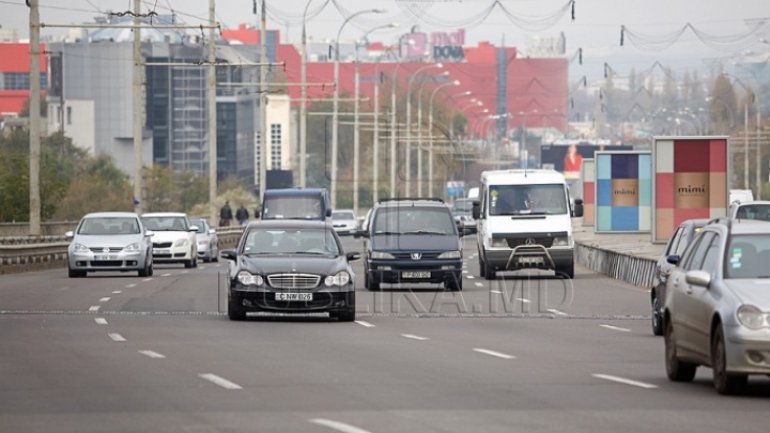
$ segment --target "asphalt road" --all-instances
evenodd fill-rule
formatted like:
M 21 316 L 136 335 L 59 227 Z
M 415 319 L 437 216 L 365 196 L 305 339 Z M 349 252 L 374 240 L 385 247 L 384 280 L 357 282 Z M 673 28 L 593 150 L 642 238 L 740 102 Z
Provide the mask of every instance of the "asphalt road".
M 754 432 L 766 430 L 770 379 L 752 377 L 748 391 L 741 397 L 720 397 L 713 391 L 710 370 L 701 368 L 694 384 L 674 384 L 665 379 L 662 339 L 650 334 L 647 292 L 579 268 L 572 282 L 537 272 L 490 282 L 479 278 L 473 238 L 465 238 L 467 269 L 462 293 L 442 292 L 431 286 L 387 288 L 379 294 L 364 291 L 361 264 L 356 262 L 358 322 L 341 323 L 321 317 L 287 318 L 254 318 L 244 322 L 230 322 L 225 314 L 223 285 L 226 261 L 188 270 L 179 265 L 157 266 L 154 278 L 102 273 L 83 279 L 68 279 L 64 269 L 2 276 L 0 285 L 0 432 L 347 432 L 684 432 L 707 431 Z M 361 250 L 360 241 L 346 238 L 347 251 Z

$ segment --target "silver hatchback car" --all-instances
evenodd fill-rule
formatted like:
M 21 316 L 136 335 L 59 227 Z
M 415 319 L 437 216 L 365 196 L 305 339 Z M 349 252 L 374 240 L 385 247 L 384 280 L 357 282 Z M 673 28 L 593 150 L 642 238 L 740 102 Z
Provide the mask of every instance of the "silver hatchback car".
M 83 217 L 74 232 L 68 232 L 64 235 L 73 240 L 68 248 L 68 274 L 70 278 L 85 277 L 88 272 L 101 271 L 138 271 L 139 276 L 145 277 L 153 274 L 152 246 L 151 237 L 153 233 L 147 230 L 136 213 L 122 212 L 103 212 L 87 214 Z
M 668 256 L 669 263 L 676 264 L 667 280 L 663 310 L 666 370 L 670 381 L 692 381 L 698 366 L 712 367 L 714 386 L 720 394 L 738 393 L 745 385 L 749 374 L 770 374 L 770 222 L 721 219 L 706 226 L 681 256 Z

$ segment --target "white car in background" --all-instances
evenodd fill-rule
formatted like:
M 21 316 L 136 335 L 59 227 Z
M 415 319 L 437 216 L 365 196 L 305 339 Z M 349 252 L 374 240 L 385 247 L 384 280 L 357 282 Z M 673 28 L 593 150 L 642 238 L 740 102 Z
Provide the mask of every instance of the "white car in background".
M 191 225 L 186 214 L 168 212 L 166 213 L 146 213 L 141 216 L 142 221 L 146 227 L 154 232 L 152 254 L 154 263 L 183 263 L 187 269 L 197 267 L 197 238 L 196 233 L 199 227 Z
M 197 235 L 198 253 L 198 258 L 205 262 L 218 261 L 219 250 L 218 249 L 218 238 L 216 230 L 210 227 L 207 221 L 203 218 L 194 218 L 190 220 L 193 225 L 198 227 Z
M 340 235 L 347 234 L 352 234 L 358 230 L 358 221 L 355 214 L 352 210 L 334 210 L 332 213 L 332 222 L 334 230 Z

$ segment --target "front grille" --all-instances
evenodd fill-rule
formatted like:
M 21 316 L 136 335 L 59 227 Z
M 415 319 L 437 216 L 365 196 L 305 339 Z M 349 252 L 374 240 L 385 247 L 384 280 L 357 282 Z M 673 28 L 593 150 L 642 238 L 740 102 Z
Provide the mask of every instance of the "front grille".
M 161 259 L 166 258 L 170 258 L 173 256 L 170 254 L 155 254 L 154 252 L 153 257 L 155 258 L 159 258 Z
M 418 260 L 432 259 L 436 259 L 441 254 L 438 252 L 417 252 L 421 254 L 421 258 Z M 397 259 L 412 259 L 411 252 L 394 252 L 396 253 L 390 253 Z
M 530 237 L 526 238 L 506 238 L 509 247 L 512 248 L 523 245 L 528 245 L 527 240 L 531 238 L 530 245 L 541 245 L 546 248 L 550 248 L 553 243 L 553 237 Z
M 153 248 L 169 248 L 173 245 L 172 244 L 171 242 L 162 242 L 160 243 L 153 243 Z
M 106 261 L 91 261 L 91 266 L 96 267 L 118 267 L 122 266 L 123 262 L 119 260 L 110 260 Z
M 283 289 L 309 289 L 317 287 L 319 285 L 321 277 L 317 275 L 303 274 L 274 274 L 267 277 L 268 282 L 271 287 Z
M 105 251 L 104 252 L 105 247 L 91 247 L 90 250 L 95 253 L 104 253 Z M 123 247 L 108 247 L 109 252 L 112 253 L 118 252 L 122 251 Z

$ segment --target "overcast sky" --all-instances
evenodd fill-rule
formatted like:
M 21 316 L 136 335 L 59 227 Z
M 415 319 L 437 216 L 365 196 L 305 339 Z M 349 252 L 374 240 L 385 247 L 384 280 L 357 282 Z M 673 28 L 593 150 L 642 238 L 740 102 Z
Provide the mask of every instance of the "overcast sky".
M 748 50 L 770 55 L 770 44 L 760 42 L 760 34 L 726 50 L 715 49 L 700 41 L 693 31 L 687 30 L 677 42 L 665 49 L 649 51 L 635 47 L 627 36 L 625 46 L 619 46 L 621 24 L 634 32 L 652 35 L 663 35 L 677 30 L 689 22 L 698 30 L 717 36 L 726 36 L 748 32 L 745 20 L 770 17 L 770 2 L 766 0 L 577 0 L 575 7 L 576 20 L 572 21 L 569 9 L 547 29 L 535 31 L 532 17 L 559 16 L 558 11 L 567 4 L 567 0 L 501 0 L 502 4 L 530 29 L 525 29 L 507 17 L 500 7 L 495 7 L 483 22 L 467 23 L 471 18 L 480 14 L 493 4 L 493 0 L 336 0 L 347 13 L 370 8 L 386 9 L 387 13 L 357 18 L 346 27 L 342 39 L 352 40 L 378 24 L 399 22 L 399 29 L 372 35 L 370 39 L 393 44 L 398 33 L 406 32 L 414 25 L 427 32 L 455 30 L 457 25 L 466 29 L 466 44 L 474 45 L 480 41 L 489 41 L 499 45 L 503 37 L 507 46 L 524 47 L 530 38 L 536 36 L 549 37 L 564 32 L 567 39 L 567 52 L 569 56 L 582 46 L 584 53 L 584 65 L 571 64 L 571 76 L 600 76 L 605 61 L 622 76 L 631 68 L 645 69 L 658 60 L 679 70 L 685 67 L 703 67 L 704 60 L 718 58 L 728 59 Z M 42 23 L 72 23 L 89 21 L 100 11 L 125 11 L 131 7 L 133 0 L 40 0 Z M 300 19 L 307 0 L 267 0 L 270 15 L 268 27 L 280 29 L 283 41 L 299 42 Z M 171 7 L 188 23 L 198 24 L 208 13 L 208 0 L 145 0 L 143 6 L 144 13 L 155 6 L 157 13 L 167 13 Z M 252 14 L 253 0 L 217 0 L 217 16 L 223 27 L 235 27 L 241 22 L 257 23 L 258 17 Z M 343 19 L 339 10 L 329 3 L 320 14 L 308 22 L 308 35 L 316 40 L 334 39 Z M 28 36 L 28 12 L 23 0 L 0 0 L 0 24 L 4 29 L 17 28 L 22 39 Z M 326 0 L 311 0 L 311 11 L 323 5 Z M 45 29 L 43 35 L 52 34 L 57 30 Z

